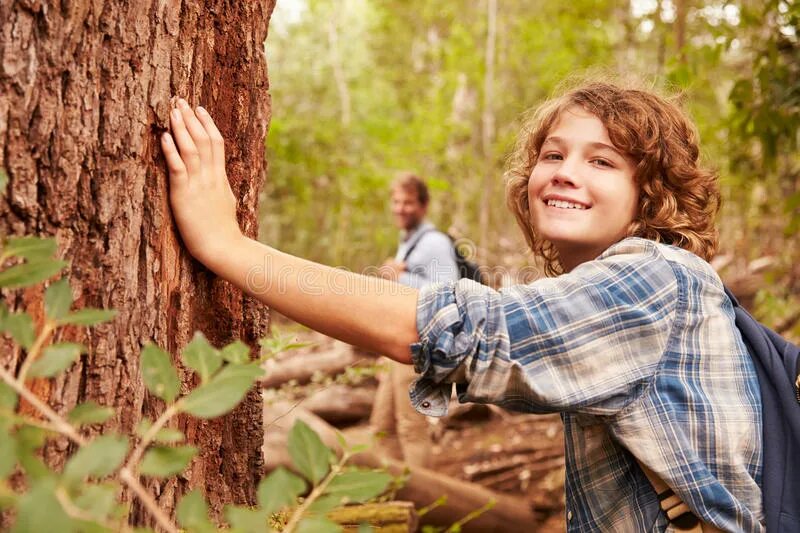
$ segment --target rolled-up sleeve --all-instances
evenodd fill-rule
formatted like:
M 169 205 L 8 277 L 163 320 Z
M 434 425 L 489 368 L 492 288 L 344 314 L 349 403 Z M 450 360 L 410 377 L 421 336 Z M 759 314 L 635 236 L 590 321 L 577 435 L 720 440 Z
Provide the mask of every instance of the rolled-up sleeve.
M 598 259 L 584 264 L 565 275 L 498 291 L 467 280 L 427 287 L 420 292 L 417 309 L 417 325 L 420 341 L 411 346 L 413 363 L 419 375 L 410 392 L 412 402 L 419 411 L 432 416 L 445 415 L 454 383 L 461 402 L 491 403 L 526 412 L 583 412 L 598 415 L 613 415 L 641 395 L 653 375 L 666 348 L 675 317 L 678 288 L 672 268 L 654 247 L 636 242 L 614 246 Z

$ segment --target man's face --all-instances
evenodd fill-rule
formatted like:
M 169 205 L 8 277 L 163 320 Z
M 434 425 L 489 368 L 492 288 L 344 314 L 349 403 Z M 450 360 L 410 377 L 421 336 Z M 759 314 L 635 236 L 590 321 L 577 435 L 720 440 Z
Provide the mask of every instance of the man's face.
M 411 230 L 417 226 L 423 219 L 426 213 L 427 207 L 420 202 L 416 191 L 398 187 L 392 190 L 391 199 L 391 209 L 394 220 L 397 227 L 404 230 Z

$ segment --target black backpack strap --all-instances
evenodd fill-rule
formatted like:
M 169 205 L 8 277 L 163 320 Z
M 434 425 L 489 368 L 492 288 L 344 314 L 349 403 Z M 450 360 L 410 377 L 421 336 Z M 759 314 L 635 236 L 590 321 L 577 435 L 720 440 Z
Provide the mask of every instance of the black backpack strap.
M 406 252 L 403 258 L 404 263 L 414 250 L 425 235 L 430 232 L 436 230 L 433 228 L 428 228 L 420 233 L 420 234 L 415 241 L 411 246 Z

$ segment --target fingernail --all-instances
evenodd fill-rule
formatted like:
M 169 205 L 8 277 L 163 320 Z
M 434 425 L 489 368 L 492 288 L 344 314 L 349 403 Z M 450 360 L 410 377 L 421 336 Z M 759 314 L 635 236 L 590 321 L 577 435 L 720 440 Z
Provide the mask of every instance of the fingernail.
M 205 115 L 206 114 L 208 114 L 206 110 L 201 106 L 199 106 L 196 108 L 198 112 Z
M 162 135 L 162 140 L 167 143 L 170 144 L 172 143 L 172 139 L 170 134 L 168 132 L 164 132 Z
M 183 98 L 179 99 L 179 106 L 185 108 L 189 107 L 188 104 Z
M 181 114 L 179 110 L 178 109 L 174 109 L 171 113 L 172 118 L 175 120 L 180 120 L 181 116 Z

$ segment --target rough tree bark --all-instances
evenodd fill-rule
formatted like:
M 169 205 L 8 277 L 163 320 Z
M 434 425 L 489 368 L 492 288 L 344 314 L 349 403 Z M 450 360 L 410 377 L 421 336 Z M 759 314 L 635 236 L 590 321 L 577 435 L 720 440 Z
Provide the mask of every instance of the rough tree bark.
M 114 322 L 86 332 L 82 329 L 66 330 L 58 340 L 74 339 L 84 343 L 90 351 L 69 373 L 52 382 L 35 382 L 35 392 L 62 413 L 88 399 L 118 408 L 115 419 L 94 431 L 131 431 L 143 416 L 155 417 L 164 404 L 147 394 L 140 379 L 138 356 L 142 344 L 150 339 L 171 352 L 175 358 L 197 329 L 218 346 L 239 337 L 253 347 L 269 326 L 267 310 L 206 271 L 184 252 L 169 213 L 167 180 L 157 137 L 167 124 L 170 96 L 179 95 L 210 110 L 226 138 L 229 176 L 239 203 L 239 220 L 245 234 L 256 236 L 258 192 L 265 176 L 264 143 L 270 112 L 264 44 L 274 0 L 257 2 L 152 0 L 144 1 L 0 1 L 0 163 L 10 178 L 7 196 L 0 201 L 0 232 L 56 236 L 60 255 L 71 262 L 68 272 L 77 306 L 115 308 L 120 312 Z M 182 477 L 166 482 L 151 480 L 146 484 L 164 510 L 173 511 L 177 498 L 190 487 L 203 487 L 215 512 L 225 503 L 253 503 L 261 469 L 261 399 L 254 390 L 237 410 L 225 417 L 207 422 L 181 418 L 179 426 L 203 451 Z M 41 289 L 5 295 L 11 306 L 40 315 Z M 44 451 L 48 463 L 59 468 L 72 450 L 67 440 L 58 440 Z M 23 356 L 4 339 L 0 358 L 4 364 L 18 364 Z M 142 510 L 134 503 L 134 521 L 144 521 Z M 192 380 L 188 371 L 183 374 L 185 388 Z

